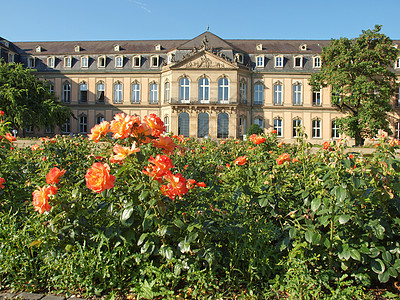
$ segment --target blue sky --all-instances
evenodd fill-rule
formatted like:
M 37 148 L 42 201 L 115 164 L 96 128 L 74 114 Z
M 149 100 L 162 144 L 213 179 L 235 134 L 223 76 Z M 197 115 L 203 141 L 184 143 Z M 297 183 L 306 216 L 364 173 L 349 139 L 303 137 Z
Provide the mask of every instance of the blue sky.
M 327 39 L 345 37 L 351 38 L 359 36 L 362 30 L 373 28 L 375 24 L 383 25 L 382 32 L 394 40 L 400 40 L 399 10 L 400 0 L 285 0 L 249 0 L 245 1 L 197 0 L 72 0 L 65 1 L 59 0 L 3 0 L 0 6 L 2 10 L 1 15 L 0 36 L 11 41 L 71 41 L 94 40 L 151 40 L 174 39 L 191 39 L 205 31 L 209 25 L 210 31 L 224 39 Z

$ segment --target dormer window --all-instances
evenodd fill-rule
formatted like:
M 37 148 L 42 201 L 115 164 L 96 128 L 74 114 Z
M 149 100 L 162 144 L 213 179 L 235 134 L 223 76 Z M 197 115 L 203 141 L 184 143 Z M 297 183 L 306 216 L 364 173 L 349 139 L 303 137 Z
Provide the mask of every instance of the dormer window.
M 48 57 L 47 60 L 47 64 L 49 68 L 54 68 L 55 66 L 55 57 L 51 56 L 52 57 Z
M 134 56 L 133 59 L 133 67 L 136 68 L 140 68 L 141 66 L 141 56 Z
M 116 56 L 115 61 L 115 67 L 118 68 L 122 68 L 123 66 L 123 56 Z
M 256 45 L 256 49 L 259 51 L 263 50 L 263 46 L 261 43 Z
M 39 52 L 37 53 L 42 52 L 42 47 L 38 45 L 38 46 L 35 47 L 35 52 Z
M 64 58 L 64 67 L 67 68 L 71 68 L 72 63 L 70 62 L 72 62 L 72 58 L 69 56 L 65 57 Z
M 152 56 L 151 59 L 151 67 L 158 67 L 159 65 L 159 57 L 158 55 L 156 56 Z
M 88 68 L 88 64 L 89 60 L 88 56 L 82 56 L 81 59 L 81 68 Z
M 237 62 L 241 64 L 243 64 L 244 58 L 243 59 L 243 54 L 239 53 L 236 53 L 235 58 L 236 62 Z
M 307 44 L 301 44 L 299 48 L 301 51 L 306 51 L 307 49 Z
M 160 51 L 161 49 L 161 45 L 160 44 L 156 44 L 155 47 L 155 48 L 156 51 Z
M 256 67 L 260 68 L 263 67 L 264 67 L 264 56 L 257 56 L 256 59 Z
M 99 56 L 98 59 L 98 68 L 105 68 L 106 64 L 106 57 L 104 56 Z
M 275 68 L 281 68 L 283 67 L 283 63 L 284 59 L 283 56 L 279 55 L 281 56 L 275 56 Z
M 294 67 L 297 68 L 302 68 L 303 66 L 303 57 L 301 56 L 295 56 L 294 59 Z
M 74 47 L 74 51 L 76 52 L 80 52 L 81 50 L 80 46 L 79 45 L 75 45 Z
M 116 44 L 112 47 L 114 47 L 114 51 L 116 51 L 116 52 L 120 51 L 120 45 Z
M 319 56 L 315 56 L 313 59 L 313 67 L 316 68 L 321 68 L 321 57 Z
M 35 68 L 35 58 L 33 57 L 29 57 L 28 60 L 28 68 Z
M 167 63 L 169 64 L 173 62 L 174 60 L 175 55 L 173 54 L 169 54 L 168 56 Z

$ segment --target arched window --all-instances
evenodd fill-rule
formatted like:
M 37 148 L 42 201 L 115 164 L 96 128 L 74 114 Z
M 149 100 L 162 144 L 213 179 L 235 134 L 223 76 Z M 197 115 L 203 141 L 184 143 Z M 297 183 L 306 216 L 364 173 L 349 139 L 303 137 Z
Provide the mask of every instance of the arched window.
M 152 104 L 157 104 L 158 102 L 158 84 L 156 83 L 151 83 L 150 86 L 150 92 L 149 103 Z
M 208 136 L 209 132 L 209 117 L 208 113 L 199 113 L 198 118 L 198 137 L 201 138 Z
M 282 137 L 283 135 L 283 123 L 282 119 L 278 118 L 275 118 L 274 121 L 274 130 L 276 130 L 276 133 L 277 137 Z
M 86 132 L 87 134 L 87 116 L 83 114 L 79 116 L 79 133 L 85 134 Z
M 218 115 L 217 126 L 217 138 L 228 138 L 229 134 L 229 115 L 226 113 L 221 113 Z
M 240 83 L 240 90 L 239 97 L 240 103 L 247 103 L 247 82 L 244 80 L 243 79 Z
M 293 85 L 293 105 L 302 105 L 302 85 L 298 83 L 297 83 Z
M 220 78 L 218 81 L 218 102 L 221 103 L 228 103 L 229 101 L 229 80 L 226 78 Z
M 170 99 L 170 84 L 167 80 L 164 85 L 164 103 L 168 103 Z
M 115 103 L 119 104 L 123 102 L 123 84 L 121 82 L 117 81 L 114 85 L 114 103 Z
M 105 85 L 103 81 L 99 81 L 96 86 L 96 101 L 102 103 L 105 101 Z
M 181 78 L 179 82 L 179 98 L 180 102 L 189 102 L 190 98 L 190 81 L 188 78 L 184 77 L 185 78 Z
M 71 84 L 69 82 L 65 82 L 63 86 L 63 98 L 62 98 L 64 103 L 70 103 L 71 99 Z
M 164 119 L 165 132 L 168 133 L 170 132 L 169 125 L 169 117 L 167 116 L 165 116 Z
M 99 114 L 96 116 L 96 124 L 98 124 L 102 123 L 105 119 L 103 115 Z
M 62 124 L 61 129 L 62 133 L 66 134 L 70 133 L 70 119 L 68 119 L 70 118 L 66 119 L 64 123 Z
M 206 103 L 209 101 L 210 83 L 208 78 L 201 78 L 199 81 L 199 86 L 198 88 L 199 92 L 199 96 L 198 100 L 201 102 Z
M 264 89 L 264 85 L 261 83 L 256 83 L 254 87 L 254 104 L 257 105 L 263 105 L 263 100 L 264 96 L 263 95 Z
M 131 103 L 140 103 L 140 86 L 139 82 L 136 81 L 131 84 Z
M 262 129 L 264 129 L 264 120 L 260 117 L 256 117 L 254 120 L 254 124 L 256 124 Z
M 293 138 L 296 138 L 301 136 L 300 130 L 302 125 L 302 121 L 299 119 L 293 119 L 292 134 Z
M 86 103 L 88 100 L 88 87 L 87 83 L 83 81 L 79 85 L 79 101 L 82 102 Z
M 275 84 L 274 85 L 274 105 L 282 105 L 283 101 L 283 87 L 281 83 L 277 83 Z
M 183 112 L 179 114 L 178 121 L 178 135 L 182 135 L 186 137 L 190 136 L 189 135 L 189 115 L 187 112 Z

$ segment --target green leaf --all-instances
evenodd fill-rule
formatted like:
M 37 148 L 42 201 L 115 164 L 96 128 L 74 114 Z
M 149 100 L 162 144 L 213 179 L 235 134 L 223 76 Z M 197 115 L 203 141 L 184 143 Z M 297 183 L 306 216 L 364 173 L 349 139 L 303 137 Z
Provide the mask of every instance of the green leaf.
M 123 211 L 120 218 L 122 224 L 126 226 L 133 224 L 134 220 L 133 214 L 134 212 L 134 207 L 132 206 L 127 206 Z
M 315 212 L 321 205 L 321 200 L 320 198 L 316 198 L 312 200 L 311 205 L 311 210 Z
M 374 273 L 380 274 L 384 273 L 385 269 L 385 265 L 381 259 L 373 259 L 375 260 L 371 260 L 371 267 Z
M 148 190 L 143 190 L 139 196 L 139 200 L 142 201 L 146 200 L 148 198 L 149 192 Z
M 392 256 L 389 251 L 386 251 L 382 253 L 382 259 L 387 263 L 391 263 L 392 260 Z
M 189 243 L 193 242 L 197 239 L 198 235 L 198 233 L 193 231 L 191 232 L 185 237 L 185 241 Z
M 305 234 L 305 238 L 307 242 L 311 244 L 312 242 L 313 232 L 311 231 L 307 231 Z
M 381 283 L 385 283 L 389 281 L 390 277 L 390 275 L 388 271 L 386 271 L 386 272 L 378 274 L 378 278 Z
M 343 202 L 347 197 L 347 191 L 341 186 L 336 186 L 331 190 L 331 194 L 336 197 L 336 198 L 339 202 Z
M 320 243 L 321 239 L 321 234 L 317 232 L 315 232 L 314 234 L 313 232 L 312 239 L 312 244 L 314 245 L 318 245 Z
M 342 250 L 338 255 L 340 259 L 348 260 L 350 258 L 351 254 L 349 246 L 347 244 L 343 244 L 342 246 Z
M 138 247 L 139 246 L 144 242 L 146 238 L 149 234 L 150 233 L 143 233 L 140 237 L 137 243 Z
M 145 217 L 142 223 L 143 230 L 146 231 L 152 226 L 153 222 L 153 218 L 151 217 L 147 217 L 146 219 Z
M 289 234 L 290 239 L 292 239 L 296 236 L 298 231 L 296 230 L 298 229 L 296 229 L 292 227 L 291 229 L 290 227 Z
M 344 224 L 348 222 L 350 219 L 350 215 L 343 215 L 339 216 L 339 222 L 340 224 Z
M 398 274 L 398 273 L 394 267 L 389 267 L 388 270 L 390 276 L 396 278 Z
M 258 202 L 261 207 L 265 207 L 270 203 L 269 198 L 264 195 L 262 197 L 261 195 L 258 199 Z
M 182 229 L 186 226 L 185 225 L 183 221 L 179 219 L 175 219 L 174 223 L 178 228 Z
M 350 248 L 350 255 L 353 259 L 357 261 L 361 261 L 361 256 L 359 251 L 353 248 Z
M 190 250 L 190 243 L 189 243 L 184 240 L 182 241 L 181 241 L 178 245 L 180 249 L 181 252 L 184 253 L 189 252 Z

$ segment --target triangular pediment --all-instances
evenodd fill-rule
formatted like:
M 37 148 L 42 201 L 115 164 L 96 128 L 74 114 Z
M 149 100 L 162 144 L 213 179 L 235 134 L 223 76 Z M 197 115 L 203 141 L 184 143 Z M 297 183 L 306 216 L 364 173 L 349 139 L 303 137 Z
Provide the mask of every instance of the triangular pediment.
M 238 68 L 237 64 L 232 62 L 227 58 L 212 53 L 204 50 L 197 53 L 176 63 L 169 68 L 174 69 L 236 69 Z
M 190 50 L 194 48 L 198 48 L 199 49 L 203 47 L 207 47 L 210 49 L 217 49 L 232 50 L 233 46 L 229 43 L 223 39 L 212 33 L 208 31 L 206 31 L 198 36 L 184 43 L 177 48 L 179 50 Z

